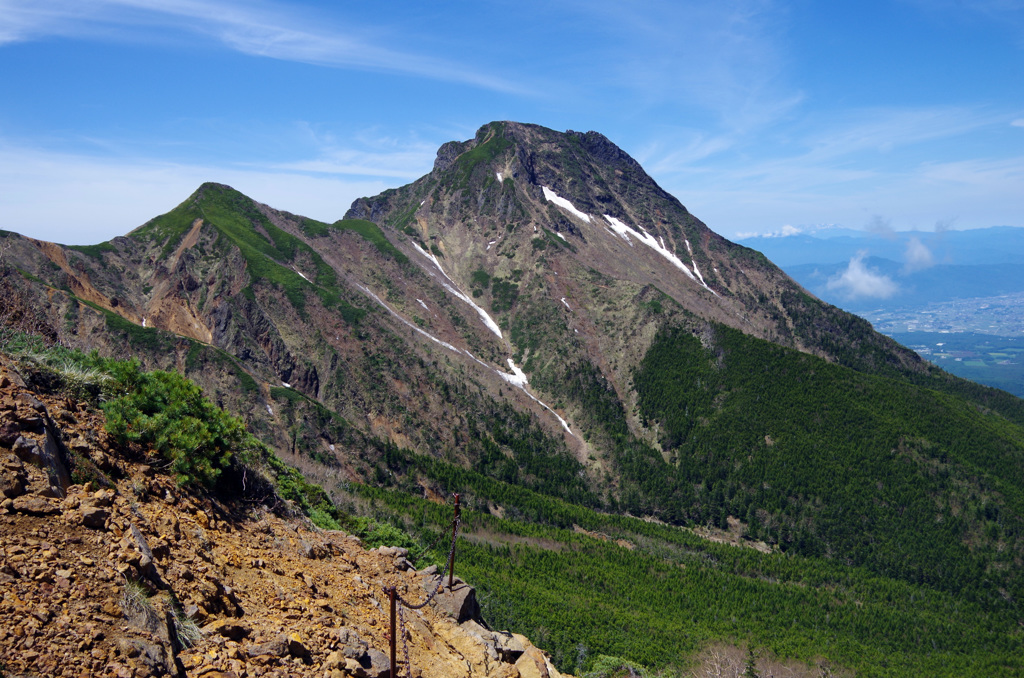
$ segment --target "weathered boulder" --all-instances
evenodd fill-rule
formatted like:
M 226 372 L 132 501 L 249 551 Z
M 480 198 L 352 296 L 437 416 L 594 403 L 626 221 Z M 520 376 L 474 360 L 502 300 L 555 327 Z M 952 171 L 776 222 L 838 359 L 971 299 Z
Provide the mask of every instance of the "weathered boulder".
M 369 648 L 368 643 L 356 632 L 346 627 L 343 627 L 337 630 L 340 650 L 344 657 L 352 658 L 357 660 L 365 654 Z
M 107 509 L 93 506 L 85 506 L 81 510 L 82 525 L 95 529 L 103 529 L 111 513 Z
M 271 640 L 251 645 L 246 650 L 249 657 L 254 657 L 266 655 L 277 657 L 284 657 L 288 656 L 296 658 L 308 663 L 310 659 L 310 651 L 297 633 L 287 634 L 282 633 Z
M 50 499 L 39 496 L 21 496 L 13 500 L 13 509 L 17 512 L 30 515 L 41 516 L 55 515 L 61 513 L 61 507 L 59 503 Z
M 432 605 L 454 618 L 458 624 L 470 620 L 481 620 L 479 605 L 475 595 L 475 589 L 456 576 L 453 581 L 453 586 L 449 589 L 446 581 L 433 600 Z M 424 589 L 428 592 L 433 590 L 437 582 L 436 578 L 428 577 L 423 580 Z
M 0 492 L 4 497 L 13 498 L 23 495 L 25 491 L 27 483 L 27 475 L 22 462 L 15 454 L 6 453 L 0 461 Z

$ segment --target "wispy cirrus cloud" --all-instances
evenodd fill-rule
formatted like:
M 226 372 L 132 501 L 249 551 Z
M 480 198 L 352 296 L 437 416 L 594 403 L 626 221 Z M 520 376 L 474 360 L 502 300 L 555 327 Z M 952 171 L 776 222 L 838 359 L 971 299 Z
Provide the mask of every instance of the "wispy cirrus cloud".
M 226 0 L 91 0 L 87 3 L 63 0 L 0 0 L 0 15 L 5 16 L 0 28 L 0 44 L 33 40 L 52 36 L 134 40 L 151 28 L 166 37 L 172 27 L 182 32 L 206 36 L 230 49 L 249 55 L 334 68 L 347 68 L 408 74 L 436 80 L 454 82 L 506 93 L 531 94 L 532 90 L 519 83 L 464 63 L 392 48 L 356 36 L 372 32 L 372 27 L 359 25 L 330 26 L 311 13 L 304 15 L 293 7 L 268 2 L 242 3 Z
M 665 0 L 647 0 L 626 4 L 610 0 L 576 3 L 585 20 L 599 22 L 598 30 L 612 38 L 600 44 L 602 51 L 613 56 L 606 59 L 606 76 L 610 82 L 635 93 L 638 97 L 636 104 L 649 107 L 672 106 L 681 112 L 688 108 L 699 107 L 715 116 L 723 129 L 738 133 L 758 129 L 786 114 L 802 100 L 803 94 L 785 80 L 785 57 L 780 38 L 785 11 L 775 0 L 731 0 L 724 2 L 673 2 Z
M 240 163 L 228 164 L 169 162 L 145 157 L 101 156 L 49 151 L 0 141 L 0 229 L 68 244 L 92 244 L 123 234 L 181 202 L 203 182 L 214 181 L 230 185 L 257 200 L 285 210 L 330 222 L 342 217 L 355 198 L 376 194 L 395 184 L 394 177 L 412 178 L 428 170 L 430 158 L 424 156 L 417 145 L 409 148 L 348 150 L 336 148 L 321 159 L 271 164 Z
M 803 225 L 835 222 L 858 228 L 874 212 L 896 215 L 897 228 L 919 227 L 961 210 L 956 203 L 987 206 L 984 210 L 975 208 L 972 223 L 1015 223 L 1019 218 L 1005 212 L 1024 179 L 1024 156 L 958 158 L 950 153 L 964 153 L 951 143 L 960 137 L 1006 127 L 1007 113 L 982 108 L 946 107 L 860 109 L 824 122 L 808 115 L 797 124 L 776 126 L 787 143 L 757 148 L 747 139 L 734 147 L 721 140 L 695 138 L 674 148 L 662 140 L 646 149 L 642 160 L 656 179 L 715 227 L 728 232 L 775 232 L 784 224 Z

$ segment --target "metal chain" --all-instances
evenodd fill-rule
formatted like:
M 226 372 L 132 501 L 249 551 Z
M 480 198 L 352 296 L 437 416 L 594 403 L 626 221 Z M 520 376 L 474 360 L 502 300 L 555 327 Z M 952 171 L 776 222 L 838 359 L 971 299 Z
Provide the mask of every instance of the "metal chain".
M 412 678 L 411 665 L 408 644 L 408 634 L 406 630 L 403 611 L 404 606 L 399 604 L 398 609 L 399 632 L 403 645 L 403 649 L 407 670 L 407 678 Z
M 442 586 L 444 581 L 444 577 L 447 571 L 448 564 L 455 549 L 458 531 L 461 521 L 457 519 L 452 522 L 453 527 L 452 538 L 450 549 L 440 576 L 433 590 L 421 604 L 411 604 L 399 596 L 399 601 L 406 607 L 413 610 L 421 609 L 427 606 L 434 598 Z
M 406 678 L 412 678 L 412 669 L 408 646 L 408 635 L 405 624 L 404 615 L 404 609 L 417 610 L 427 606 L 441 589 L 448 567 L 452 563 L 459 529 L 461 522 L 459 512 L 459 495 L 455 494 L 455 516 L 451 524 L 452 532 L 451 543 L 447 559 L 436 584 L 433 590 L 422 603 L 415 605 L 409 603 L 399 596 L 395 586 L 384 588 L 390 599 L 392 612 L 391 617 L 391 625 L 394 630 L 395 618 L 395 607 L 397 602 L 397 619 L 399 630 L 390 632 L 391 658 L 391 673 L 397 673 L 395 657 L 395 646 L 396 638 L 392 637 L 397 633 L 401 635 L 407 671 Z M 433 549 L 447 533 L 447 530 L 441 533 L 429 550 Z

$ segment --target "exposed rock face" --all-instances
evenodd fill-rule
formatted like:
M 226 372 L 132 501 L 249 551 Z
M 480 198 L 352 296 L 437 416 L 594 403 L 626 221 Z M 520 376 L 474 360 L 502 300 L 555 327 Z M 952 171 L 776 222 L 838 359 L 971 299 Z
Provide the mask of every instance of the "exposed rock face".
M 657 446 L 659 429 L 634 413 L 639 396 L 632 376 L 661 327 L 680 325 L 696 335 L 715 323 L 870 372 L 878 368 L 916 372 L 932 369 L 860 320 L 812 298 L 763 256 L 718 236 L 657 184 L 634 159 L 598 132 L 560 132 L 529 124 L 497 122 L 482 126 L 473 139 L 442 144 L 431 172 L 413 183 L 354 201 L 346 220 L 328 224 L 273 209 L 220 184 L 204 184 L 180 205 L 123 236 L 97 246 L 67 247 L 4 233 L 5 260 L 27 274 L 0 281 L 0 291 L 23 290 L 25 302 L 19 312 L 45 316 L 50 333 L 67 345 L 116 356 L 128 349 L 149 368 L 177 369 L 196 381 L 216 403 L 239 414 L 281 453 L 300 452 L 354 479 L 373 477 L 387 443 L 429 456 L 451 448 L 459 465 L 471 467 L 480 455 L 462 443 L 480 434 L 474 423 L 500 415 L 503 428 L 520 430 L 523 415 L 548 438 L 540 447 L 579 462 L 574 474 L 597 496 L 620 498 L 615 443 L 595 399 L 626 414 L 629 435 Z M 0 430 L 0 442 L 9 447 L 23 435 L 22 455 L 43 458 L 48 448 L 38 434 L 46 418 L 23 407 L 26 417 Z M 51 485 L 59 496 L 68 480 L 51 474 Z M 502 453 L 516 461 L 516 445 L 500 443 Z
M 436 577 L 432 570 L 418 573 L 408 565 L 406 549 L 363 550 L 356 538 L 280 518 L 260 507 L 222 503 L 181 491 L 172 480 L 107 444 L 99 414 L 68 400 L 21 398 L 0 366 L 0 427 L 17 428 L 20 434 L 0 449 L 0 665 L 11 675 L 142 677 L 147 676 L 286 676 L 380 678 L 390 675 L 386 585 L 415 600 Z M 459 579 L 454 591 L 442 593 L 430 608 L 403 611 L 405 633 L 399 646 L 399 675 L 407 675 L 403 647 L 408 646 L 412 674 L 424 678 L 560 676 L 546 656 L 523 637 L 488 630 L 480 624 L 473 589 Z M 63 498 L 51 497 L 49 472 L 19 458 L 11 448 L 21 439 L 20 451 L 41 443 L 46 431 L 25 422 L 29 411 L 51 413 L 55 420 L 77 422 L 53 427 L 59 438 L 79 441 L 76 451 L 86 457 L 103 455 L 112 486 L 103 488 L 69 485 Z M 97 431 L 95 450 L 84 443 L 84 427 Z

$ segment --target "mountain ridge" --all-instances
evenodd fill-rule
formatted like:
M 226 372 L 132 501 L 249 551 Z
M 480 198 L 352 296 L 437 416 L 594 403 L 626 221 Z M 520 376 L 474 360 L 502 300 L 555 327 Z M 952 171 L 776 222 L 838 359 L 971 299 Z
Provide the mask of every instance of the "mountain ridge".
M 472 140 L 442 145 L 433 172 L 406 186 L 356 200 L 343 219 L 328 224 L 264 206 L 221 184 L 204 184 L 182 204 L 124 236 L 96 246 L 63 248 L 8 234 L 4 240 L 4 288 L 55 340 L 106 352 L 133 351 L 150 366 L 177 369 L 195 378 L 219 404 L 243 414 L 251 431 L 327 488 L 378 486 L 415 497 L 437 495 L 458 482 L 473 487 L 466 499 L 473 509 L 551 522 L 521 489 L 592 510 L 652 517 L 681 525 L 732 526 L 783 551 L 850 562 L 883 576 L 929 586 L 1019 617 L 1024 488 L 1024 407 L 1019 399 L 952 378 L 873 330 L 866 321 L 815 299 L 761 254 L 716 235 L 655 183 L 636 162 L 599 133 L 560 133 L 537 126 L 509 122 L 484 125 Z M 979 441 L 976 449 L 961 444 L 961 434 Z

